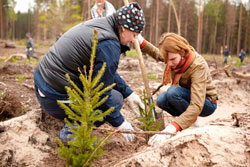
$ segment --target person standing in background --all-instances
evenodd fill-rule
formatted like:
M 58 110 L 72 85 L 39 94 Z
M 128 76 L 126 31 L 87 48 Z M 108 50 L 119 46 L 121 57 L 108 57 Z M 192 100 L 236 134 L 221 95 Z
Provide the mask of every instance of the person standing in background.
M 34 45 L 33 40 L 30 35 L 30 33 L 26 33 L 26 39 L 27 37 L 26 44 L 26 55 L 28 59 L 31 59 L 29 58 L 33 56 L 34 49 Z
M 109 2 L 105 0 L 96 0 L 96 2 L 94 6 L 92 7 L 91 12 L 92 19 L 94 18 L 105 17 L 111 15 L 116 12 L 116 11 L 113 5 Z M 129 46 L 125 45 L 124 45 L 122 49 L 123 50 L 121 54 L 122 54 L 123 57 L 127 56 L 126 55 L 126 51 L 130 50 Z
M 227 45 L 226 44 L 223 52 L 224 56 L 224 64 L 227 64 L 227 59 L 230 53 L 229 49 Z
M 243 62 L 243 61 L 246 55 L 246 53 L 242 48 L 241 51 L 239 55 L 239 57 L 241 61 L 242 64 Z
M 107 1 L 105 0 L 96 0 L 96 2 L 94 6 L 93 6 L 91 10 L 91 14 L 92 18 L 105 17 L 110 15 L 116 12 L 116 11 L 113 5 Z

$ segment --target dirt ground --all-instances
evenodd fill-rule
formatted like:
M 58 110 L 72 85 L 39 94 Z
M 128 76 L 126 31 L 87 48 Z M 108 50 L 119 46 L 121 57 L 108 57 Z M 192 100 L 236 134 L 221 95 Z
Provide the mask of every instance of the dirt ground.
M 127 144 L 121 135 L 117 134 L 110 138 L 109 143 L 103 147 L 108 151 L 101 159 L 93 163 L 92 167 L 107 166 L 169 166 L 173 167 L 186 166 L 229 166 L 250 167 L 250 83 L 249 78 L 241 78 L 233 75 L 229 77 L 223 72 L 213 76 L 219 96 L 218 107 L 215 113 L 209 117 L 197 119 L 199 126 L 190 128 L 182 131 L 165 143 L 160 143 L 154 146 L 147 145 L 142 135 L 136 135 L 135 141 Z M 0 166 L 22 167 L 23 166 L 58 167 L 66 166 L 65 161 L 56 154 L 57 145 L 55 139 L 64 123 L 55 119 L 42 112 L 36 99 L 33 86 L 33 72 L 38 60 L 28 61 L 25 56 L 25 49 L 22 47 L 7 49 L 0 45 L 0 150 Z M 119 66 L 119 73 L 135 92 L 142 97 L 144 86 L 137 59 L 129 57 L 122 57 Z M 161 82 L 162 74 L 164 67 L 163 63 L 154 61 L 153 59 L 145 57 L 144 61 L 147 68 L 151 90 L 155 90 Z M 124 116 L 132 125 L 137 131 L 139 126 L 134 114 L 125 103 L 124 107 L 121 111 Z M 240 67 L 233 67 L 232 71 L 237 72 L 241 72 L 245 75 L 250 75 L 250 64 L 245 63 Z M 164 111 L 165 124 L 174 119 Z M 154 97 L 155 100 L 157 95 L 168 88 L 164 86 Z M 209 62 L 211 70 L 214 70 L 214 64 Z M 39 58 L 42 57 L 41 51 L 37 50 L 41 53 L 35 55 Z M 106 124 L 102 127 L 111 127 Z M 161 109 L 156 108 L 158 112 Z

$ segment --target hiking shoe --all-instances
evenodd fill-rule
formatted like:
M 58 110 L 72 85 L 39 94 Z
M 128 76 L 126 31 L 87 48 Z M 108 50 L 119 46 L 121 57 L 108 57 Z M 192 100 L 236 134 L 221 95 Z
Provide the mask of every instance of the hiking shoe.
M 62 131 L 60 131 L 58 136 L 61 141 L 65 143 L 66 143 L 71 140 L 74 138 L 68 136 L 72 134 L 72 133 L 70 129 L 70 128 L 71 127 L 66 124 L 64 124 L 63 128 L 60 130 Z M 77 126 L 73 124 L 72 124 L 76 129 L 77 127 Z

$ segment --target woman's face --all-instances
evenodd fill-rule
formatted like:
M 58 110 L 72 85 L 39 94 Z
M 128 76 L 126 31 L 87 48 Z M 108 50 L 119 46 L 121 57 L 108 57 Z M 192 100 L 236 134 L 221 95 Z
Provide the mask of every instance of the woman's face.
M 174 53 L 168 52 L 168 60 L 167 64 L 173 69 L 175 69 L 179 63 L 181 59 L 181 55 L 178 53 Z
M 140 34 L 129 30 L 122 27 L 120 31 L 120 43 L 123 45 L 125 45 L 134 41 L 134 39 Z

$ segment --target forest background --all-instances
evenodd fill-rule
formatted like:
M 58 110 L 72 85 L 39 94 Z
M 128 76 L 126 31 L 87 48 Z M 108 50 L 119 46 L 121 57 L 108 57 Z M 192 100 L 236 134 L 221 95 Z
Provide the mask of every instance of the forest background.
M 250 50 L 250 28 L 249 24 L 250 20 L 250 4 L 249 0 L 244 1 L 238 0 L 136 0 L 143 9 L 146 19 L 146 27 L 143 33 L 145 38 L 157 46 L 160 35 L 165 32 L 174 32 L 179 34 L 186 38 L 196 50 L 200 53 L 217 54 L 221 54 L 224 46 L 229 45 L 231 55 L 238 55 L 242 47 L 248 54 Z M 91 19 L 90 11 L 96 0 L 34 0 L 35 5 L 24 13 L 14 11 L 17 0 L 0 0 L 0 39 L 5 40 L 13 40 L 13 41 L 25 39 L 25 34 L 29 31 L 36 44 L 47 41 L 55 41 L 57 35 L 61 32 L 65 32 L 73 26 L 83 21 Z M 109 0 L 117 10 L 123 5 L 123 0 Z

